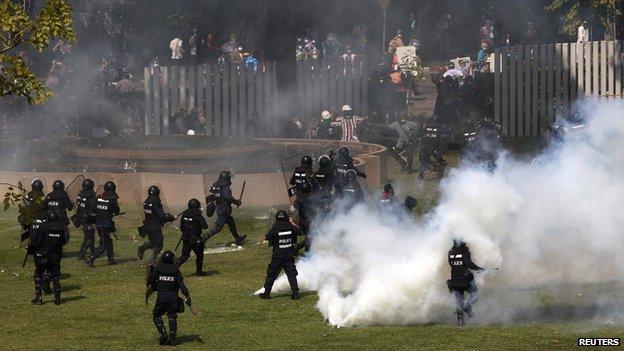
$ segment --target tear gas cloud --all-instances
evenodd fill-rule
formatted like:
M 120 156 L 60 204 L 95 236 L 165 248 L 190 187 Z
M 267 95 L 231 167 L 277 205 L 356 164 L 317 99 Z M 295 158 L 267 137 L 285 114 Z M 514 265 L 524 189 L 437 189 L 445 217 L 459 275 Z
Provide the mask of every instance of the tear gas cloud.
M 476 307 L 476 321 L 484 323 L 509 323 L 519 311 L 534 302 L 528 293 L 507 304 L 487 295 L 487 291 L 509 291 L 538 286 L 611 282 L 621 282 L 624 275 L 624 256 L 619 253 L 624 244 L 624 181 L 624 134 L 623 103 L 585 103 L 579 107 L 588 116 L 585 128 L 548 147 L 540 156 L 545 162 L 533 163 L 501 153 L 494 174 L 467 163 L 451 173 L 442 183 L 442 198 L 437 208 L 421 220 L 414 222 L 382 218 L 369 208 L 361 206 L 316 226 L 312 255 L 302 259 L 298 265 L 301 290 L 318 291 L 318 309 L 330 324 L 341 327 L 371 325 L 407 325 L 451 320 L 454 307 L 445 284 L 450 272 L 445 256 L 455 236 L 463 238 L 471 248 L 474 262 L 484 267 L 500 267 L 500 271 L 477 274 L 477 283 L 484 294 Z M 274 292 L 289 291 L 285 277 L 279 277 Z M 564 298 L 554 291 L 553 300 Z M 589 303 L 600 304 L 597 297 Z

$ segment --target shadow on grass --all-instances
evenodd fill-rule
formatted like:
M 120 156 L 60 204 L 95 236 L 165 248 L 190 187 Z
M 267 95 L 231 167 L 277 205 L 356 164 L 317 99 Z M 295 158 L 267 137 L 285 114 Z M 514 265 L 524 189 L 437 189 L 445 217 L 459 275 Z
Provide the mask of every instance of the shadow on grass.
M 65 284 L 61 285 L 62 292 L 66 292 L 70 291 L 82 289 L 80 288 L 83 286 L 79 285 L 68 284 Z
M 117 259 L 116 260 L 117 265 L 129 262 L 135 262 L 139 261 L 139 259 L 135 257 L 125 257 Z
M 196 273 L 194 273 L 188 276 L 203 277 L 207 277 L 215 275 L 219 275 L 220 273 L 220 271 L 218 270 L 206 270 L 203 275 L 200 275 Z
M 624 304 L 618 303 L 606 303 L 604 304 L 576 305 L 568 304 L 558 304 L 543 306 L 531 306 L 517 310 L 513 317 L 513 322 L 519 323 L 542 322 L 559 322 L 563 320 L 570 322 L 580 322 L 602 317 L 608 316 L 610 312 L 616 311 L 620 311 L 624 308 Z
M 176 339 L 176 345 L 182 344 L 185 343 L 204 343 L 204 341 L 202 337 L 198 335 L 181 335 L 183 336 L 178 336 Z
M 63 279 L 67 279 L 71 277 L 72 275 L 69 273 L 61 273 L 61 274 L 60 278 Z
M 74 296 L 68 297 L 63 297 L 61 298 L 61 302 L 64 303 L 76 301 L 81 300 L 87 298 L 83 295 L 78 295 Z

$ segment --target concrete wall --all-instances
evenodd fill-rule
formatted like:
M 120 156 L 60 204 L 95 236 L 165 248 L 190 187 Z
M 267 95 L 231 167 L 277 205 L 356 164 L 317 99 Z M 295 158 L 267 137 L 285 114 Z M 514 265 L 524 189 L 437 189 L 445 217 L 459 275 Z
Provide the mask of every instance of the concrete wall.
M 102 185 L 109 180 L 116 182 L 121 205 L 140 205 L 146 197 L 148 187 L 154 184 L 159 186 L 166 199 L 167 205 L 171 207 L 184 207 L 190 198 L 197 198 L 203 201 L 205 197 L 204 188 L 210 186 L 217 178 L 219 174 L 212 174 L 140 173 L 102 173 L 96 172 L 82 174 L 93 179 L 97 185 Z M 233 179 L 232 190 L 235 197 L 240 195 L 243 181 L 247 181 L 243 202 L 245 206 L 271 206 L 288 204 L 287 189 L 282 173 L 239 173 Z M 382 146 L 364 143 L 346 143 L 354 150 L 356 165 L 366 173 L 368 178 L 359 182 L 371 189 L 378 189 L 386 180 L 386 149 Z M 46 191 L 50 191 L 54 180 L 60 179 L 68 186 L 79 173 L 27 172 L 0 172 L 0 182 L 14 184 L 22 180 L 24 186 L 29 189 L 31 180 L 36 177 L 43 179 L 46 185 Z M 315 145 L 323 144 L 328 141 L 310 140 L 280 139 L 263 139 L 273 144 L 305 149 Z M 8 186 L 0 184 L 0 190 L 6 191 Z M 337 146 L 342 144 L 336 141 Z

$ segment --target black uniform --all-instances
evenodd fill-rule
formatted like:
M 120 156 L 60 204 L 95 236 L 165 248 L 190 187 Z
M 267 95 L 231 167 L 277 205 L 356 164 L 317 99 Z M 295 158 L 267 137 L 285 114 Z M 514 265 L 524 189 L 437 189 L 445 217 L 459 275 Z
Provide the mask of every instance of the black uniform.
M 163 249 L 164 241 L 162 229 L 165 223 L 174 221 L 175 217 L 170 214 L 165 213 L 160 198 L 154 195 L 148 195 L 143 204 L 144 213 L 143 232 L 148 236 L 148 241 L 139 246 L 138 251 L 139 258 L 143 259 L 143 252 L 148 249 L 152 250 L 151 256 L 147 259 L 149 263 L 153 263 L 155 259 L 162 250 Z
M 366 178 L 366 175 L 362 172 L 354 165 L 353 158 L 347 154 L 339 152 L 334 162 L 336 169 L 336 176 L 334 180 L 334 185 L 337 192 L 342 192 L 345 182 L 346 182 L 345 177 L 348 170 L 354 170 L 358 176 Z
M 35 298 L 32 302 L 38 304 L 44 303 L 41 298 L 42 292 L 42 286 L 44 282 L 44 272 L 49 272 L 51 281 L 53 282 L 55 297 L 55 304 L 60 304 L 61 300 L 61 287 L 60 283 L 61 271 L 61 263 L 63 247 L 69 240 L 69 236 L 66 222 L 61 217 L 56 214 L 54 218 L 48 215 L 48 221 L 35 220 L 31 226 L 31 239 L 28 250 L 33 254 L 35 265 L 34 281 L 35 287 Z
M 203 274 L 204 244 L 202 237 L 202 229 L 207 229 L 208 227 L 207 223 L 201 212 L 201 209 L 190 208 L 182 213 L 180 219 L 180 229 L 182 232 L 182 243 L 183 243 L 181 256 L 177 259 L 177 265 L 180 266 L 188 260 L 191 250 L 196 254 L 196 272 L 199 276 Z
M 76 214 L 72 218 L 74 225 L 78 228 L 82 228 L 84 234 L 84 238 L 78 255 L 78 259 L 84 259 L 87 251 L 92 255 L 95 253 L 95 229 L 97 200 L 95 191 L 92 189 L 87 190 L 81 190 L 77 196 L 76 205 Z
M 92 266 L 94 261 L 106 251 L 108 258 L 108 263 L 111 265 L 115 264 L 113 242 L 111 236 L 116 230 L 115 224 L 113 220 L 114 216 L 120 214 L 120 209 L 118 203 L 118 195 L 113 191 L 106 191 L 97 197 L 96 202 L 96 228 L 100 239 L 99 246 L 96 248 L 95 253 L 85 262 Z
M 187 299 L 187 304 L 190 305 L 190 294 L 185 284 L 181 273 L 175 263 L 161 263 L 151 267 L 147 282 L 148 288 L 146 296 L 149 297 L 152 291 L 157 291 L 157 299 L 153 311 L 153 321 L 157 329 L 161 336 L 161 344 L 170 343 L 174 340 L 177 332 L 177 314 L 180 310 L 181 300 L 178 296 L 179 289 Z M 169 324 L 169 336 L 167 336 L 162 316 L 167 313 Z
M 312 166 L 306 165 L 301 165 L 296 167 L 292 175 L 290 180 L 290 184 L 295 186 L 299 191 L 304 183 L 308 183 L 313 184 L 314 180 L 314 172 Z
M 303 235 L 300 229 L 287 220 L 277 220 L 271 229 L 266 235 L 266 239 L 273 248 L 272 258 L 267 270 L 267 275 L 264 286 L 264 292 L 261 297 L 266 298 L 270 297 L 270 293 L 272 289 L 274 282 L 283 268 L 289 282 L 292 292 L 292 296 L 298 298 L 298 290 L 297 273 L 295 262 L 297 241 L 297 237 Z
M 346 209 L 349 209 L 356 205 L 364 202 L 364 193 L 358 181 L 354 170 L 349 170 L 346 175 L 344 184 L 340 192 L 336 192 L 336 195 L 340 197 Z
M 421 141 L 421 146 L 419 152 L 419 161 L 420 163 L 419 178 L 424 178 L 424 174 L 433 164 L 437 172 L 439 178 L 443 177 L 446 166 L 446 162 L 443 158 L 439 143 L 440 135 L 437 128 L 429 127 L 422 127 L 419 138 Z
M 237 230 L 235 221 L 231 214 L 232 210 L 232 204 L 240 206 L 241 202 L 240 200 L 234 198 L 230 188 L 231 182 L 225 179 L 218 179 L 212 186 L 210 190 L 211 194 L 206 199 L 207 204 L 214 202 L 216 207 L 215 212 L 217 216 L 214 226 L 209 232 L 205 239 L 206 240 L 220 232 L 226 224 L 238 245 L 241 245 L 246 236 L 240 236 Z
M 448 261 L 451 268 L 451 278 L 447 282 L 447 286 L 456 299 L 456 310 L 459 324 L 463 326 L 463 315 L 465 311 L 472 318 L 472 307 L 476 302 L 479 296 L 477 287 L 474 281 L 472 270 L 484 270 L 471 260 L 471 254 L 467 245 L 463 241 L 455 240 L 453 246 L 448 253 Z M 464 293 L 468 293 L 469 297 L 468 302 L 464 304 Z
M 68 225 L 69 223 L 67 211 L 71 211 L 74 209 L 74 205 L 65 191 L 66 190 L 54 190 L 46 196 L 43 203 L 42 208 L 45 212 L 56 211 L 64 222 Z
M 333 185 L 336 174 L 336 167 L 328 156 L 322 156 L 319 159 L 319 169 L 314 174 L 314 180 L 316 200 L 319 212 L 325 212 L 331 206 Z

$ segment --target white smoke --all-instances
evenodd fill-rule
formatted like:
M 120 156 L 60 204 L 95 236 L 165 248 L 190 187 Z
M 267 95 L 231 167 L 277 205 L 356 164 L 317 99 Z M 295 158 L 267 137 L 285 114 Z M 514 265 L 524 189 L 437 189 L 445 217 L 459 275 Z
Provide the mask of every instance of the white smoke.
M 439 206 L 420 222 L 397 222 L 380 216 L 374 211 L 363 206 L 317 226 L 312 255 L 301 260 L 298 265 L 301 290 L 318 291 L 317 307 L 330 324 L 341 327 L 368 325 L 406 325 L 448 320 L 454 308 L 445 285 L 449 272 L 446 254 L 455 236 L 463 238 L 471 248 L 474 262 L 484 267 L 500 267 L 501 271 L 478 274 L 477 281 L 482 291 L 493 289 L 520 289 L 541 284 L 622 281 L 624 277 L 624 255 L 620 252 L 624 244 L 624 104 L 620 102 L 584 104 L 588 118 L 585 128 L 569 135 L 561 142 L 550 146 L 540 157 L 545 161 L 531 164 L 530 160 L 518 160 L 504 153 L 499 157 L 497 170 L 493 174 L 473 166 L 464 166 L 452 172 L 442 183 L 442 198 Z M 503 322 L 511 307 L 495 306 L 484 296 L 476 307 L 477 315 L 481 304 L 485 322 Z M 276 293 L 290 290 L 285 277 L 280 277 L 273 288 Z M 516 305 L 529 304 L 526 297 L 516 300 Z

